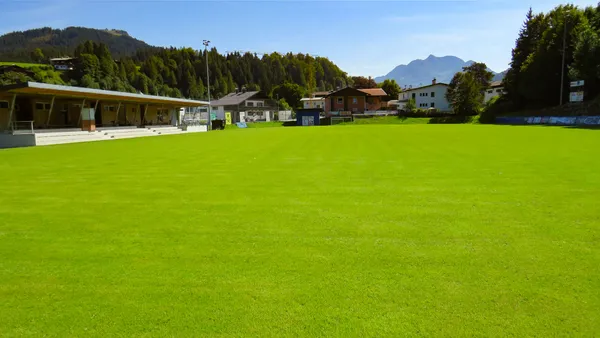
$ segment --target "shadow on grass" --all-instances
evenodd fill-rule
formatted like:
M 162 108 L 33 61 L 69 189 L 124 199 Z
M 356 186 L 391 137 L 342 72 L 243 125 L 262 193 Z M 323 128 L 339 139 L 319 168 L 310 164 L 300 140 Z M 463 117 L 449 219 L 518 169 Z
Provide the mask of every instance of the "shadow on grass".
M 447 116 L 443 117 L 434 117 L 429 120 L 428 124 L 461 124 L 470 123 L 472 122 L 473 116 Z
M 600 130 L 600 125 L 559 125 L 537 124 L 515 124 L 504 123 L 500 124 L 493 124 L 496 125 L 503 126 L 524 127 L 548 127 L 555 128 L 560 127 L 558 128 L 575 129 L 598 130 Z

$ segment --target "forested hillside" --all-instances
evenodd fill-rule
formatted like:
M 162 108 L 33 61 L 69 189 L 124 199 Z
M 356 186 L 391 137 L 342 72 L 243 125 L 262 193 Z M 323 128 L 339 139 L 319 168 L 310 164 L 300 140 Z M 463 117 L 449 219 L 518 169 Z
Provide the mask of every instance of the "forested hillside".
M 207 99 L 206 76 L 206 52 L 194 50 L 190 48 L 174 49 L 155 48 L 139 50 L 132 56 L 115 59 L 106 44 L 87 41 L 74 49 L 73 55 L 79 58 L 74 70 L 62 73 L 62 80 L 67 84 L 91 88 L 144 93 L 148 94 L 199 99 Z M 348 85 L 350 81 L 346 74 L 326 58 L 291 53 L 284 55 L 274 53 L 261 56 L 248 53 L 242 55 L 238 53 L 222 55 L 214 48 L 207 52 L 210 72 L 210 80 L 212 99 L 217 98 L 244 87 L 249 90 L 261 90 L 270 95 L 278 86 L 294 84 L 285 88 L 293 88 L 294 93 L 290 93 L 290 97 L 302 96 L 316 90 L 329 90 Z M 36 76 L 36 79 L 27 79 L 9 74 L 0 79 L 3 83 L 17 82 L 25 80 L 38 80 L 43 77 Z M 285 100 L 287 95 L 279 95 Z M 281 103 L 286 108 L 286 103 Z
M 142 41 L 132 38 L 127 32 L 119 30 L 102 30 L 80 27 L 70 27 L 63 29 L 54 29 L 46 27 L 45 28 L 35 29 L 19 32 L 13 32 L 0 36 L 0 61 L 27 62 L 38 62 L 37 58 L 33 53 L 37 47 L 47 57 L 71 56 L 77 46 L 89 40 L 106 44 L 113 55 L 118 58 L 120 57 L 133 55 L 137 50 L 152 47 Z

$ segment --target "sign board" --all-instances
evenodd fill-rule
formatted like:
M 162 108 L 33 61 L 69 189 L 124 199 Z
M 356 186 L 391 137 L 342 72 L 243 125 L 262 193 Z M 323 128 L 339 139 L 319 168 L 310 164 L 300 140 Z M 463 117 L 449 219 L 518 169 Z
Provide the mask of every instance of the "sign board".
M 314 116 L 302 116 L 302 126 L 313 126 L 315 125 Z
M 226 125 L 231 125 L 232 123 L 232 121 L 231 112 L 225 112 L 225 117 Z
M 216 113 L 212 113 L 211 111 L 210 116 L 211 121 L 216 120 Z
M 83 108 L 81 114 L 82 112 L 82 117 L 81 115 L 82 120 L 88 121 L 92 121 L 95 120 L 95 109 L 93 108 Z
M 571 92 L 570 95 L 570 102 L 583 102 L 584 96 L 584 92 L 582 91 L 579 91 L 575 92 Z
M 235 124 L 239 127 L 237 128 L 247 128 L 247 126 L 246 122 L 238 122 Z
M 584 86 L 584 80 L 580 80 L 578 81 L 574 81 L 570 83 L 570 87 L 577 87 Z

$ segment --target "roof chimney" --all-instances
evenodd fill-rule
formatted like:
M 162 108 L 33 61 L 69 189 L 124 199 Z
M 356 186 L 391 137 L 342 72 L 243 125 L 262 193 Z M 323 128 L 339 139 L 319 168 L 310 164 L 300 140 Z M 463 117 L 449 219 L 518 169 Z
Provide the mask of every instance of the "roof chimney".
M 245 93 L 246 91 L 246 87 L 244 86 L 242 86 L 242 93 Z
M 432 81 L 432 85 L 435 85 L 437 83 L 437 79 L 435 77 Z
M 235 93 L 238 94 L 239 90 L 239 88 L 237 87 L 235 87 Z

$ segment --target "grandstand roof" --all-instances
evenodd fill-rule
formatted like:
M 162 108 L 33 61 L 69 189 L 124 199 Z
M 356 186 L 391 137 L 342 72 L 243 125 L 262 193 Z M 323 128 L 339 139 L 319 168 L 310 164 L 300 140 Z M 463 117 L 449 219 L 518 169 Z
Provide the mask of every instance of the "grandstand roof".
M 70 86 L 58 85 L 34 82 L 25 82 L 25 83 L 3 86 L 0 87 L 0 92 L 6 92 L 14 94 L 44 95 L 55 96 L 72 97 L 95 100 L 104 100 L 125 101 L 145 103 L 162 104 L 183 107 L 194 107 L 208 105 L 209 102 L 177 98 L 149 95 L 87 88 Z

